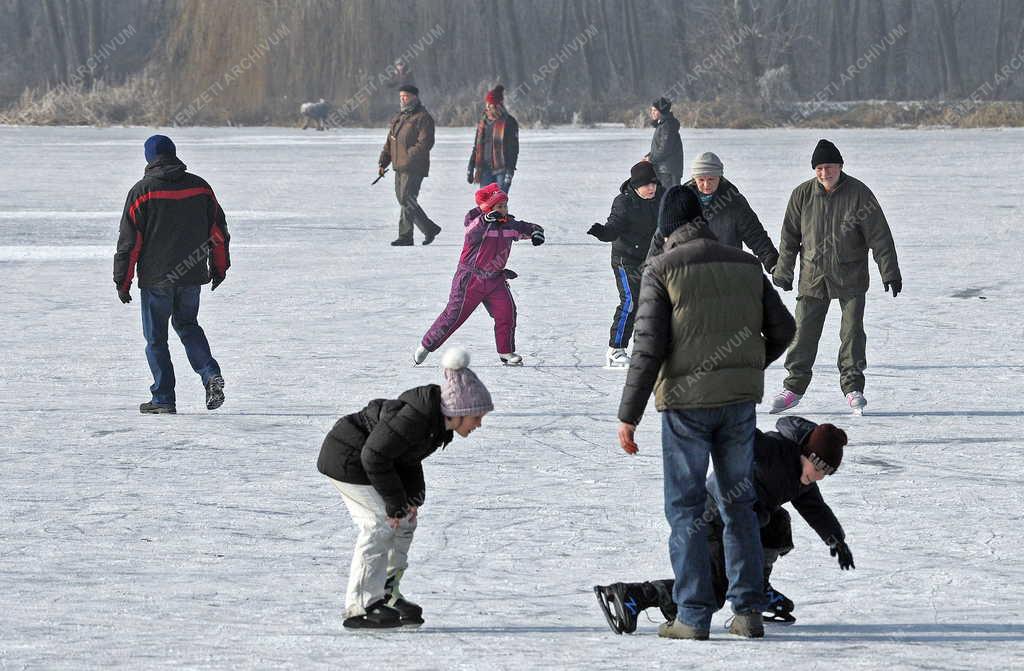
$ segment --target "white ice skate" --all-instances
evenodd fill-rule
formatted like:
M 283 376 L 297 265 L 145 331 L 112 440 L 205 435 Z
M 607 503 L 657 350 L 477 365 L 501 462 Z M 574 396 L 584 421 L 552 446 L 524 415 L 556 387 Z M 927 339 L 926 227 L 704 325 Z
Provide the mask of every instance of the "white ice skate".
M 523 358 L 515 352 L 511 353 L 499 353 L 499 357 L 503 365 L 508 366 L 523 366 Z
M 773 400 L 770 414 L 775 414 L 789 410 L 797 406 L 803 396 L 785 388 L 777 394 Z
M 606 368 L 611 369 L 627 369 L 632 361 L 624 348 L 609 348 L 606 357 Z
M 413 359 L 414 361 L 414 365 L 418 365 L 424 362 L 430 352 L 424 347 L 421 345 L 415 350 Z
M 846 397 L 848 403 L 852 411 L 852 414 L 858 416 L 862 416 L 864 407 L 868 404 L 862 392 L 858 391 L 854 391 L 847 394 Z

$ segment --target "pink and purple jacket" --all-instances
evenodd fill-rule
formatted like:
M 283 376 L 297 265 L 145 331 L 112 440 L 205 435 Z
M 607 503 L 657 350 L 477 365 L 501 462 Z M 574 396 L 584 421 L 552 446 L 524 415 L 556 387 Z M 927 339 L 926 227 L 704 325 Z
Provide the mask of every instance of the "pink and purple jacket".
M 539 225 L 517 220 L 509 214 L 505 221 L 487 221 L 483 212 L 478 208 L 474 208 L 466 214 L 464 225 L 466 229 L 463 249 L 460 258 L 458 268 L 486 278 L 502 276 L 514 241 L 530 239 L 535 232 L 544 230 Z

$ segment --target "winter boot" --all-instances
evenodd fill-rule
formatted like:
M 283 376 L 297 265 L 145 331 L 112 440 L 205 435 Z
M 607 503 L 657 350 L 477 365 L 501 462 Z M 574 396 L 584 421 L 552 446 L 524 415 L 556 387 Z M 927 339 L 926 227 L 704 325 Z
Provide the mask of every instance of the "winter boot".
M 660 606 L 665 614 L 665 608 L 656 584 L 646 583 L 616 583 L 606 586 L 595 586 L 594 591 L 600 606 L 611 629 L 618 634 L 635 632 L 639 613 L 649 607 Z M 668 600 L 671 604 L 671 595 Z M 676 615 L 673 611 L 672 618 Z
M 499 357 L 504 366 L 523 366 L 523 358 L 515 352 L 511 353 L 499 353 Z
M 695 640 L 709 640 L 709 630 L 698 628 L 682 623 L 677 620 L 663 623 L 658 627 L 658 636 L 663 638 Z
M 343 626 L 348 629 L 384 629 L 397 628 L 401 626 L 400 612 L 386 605 L 385 601 L 381 599 L 367 607 L 364 615 L 349 617 L 344 620 Z
M 431 231 L 432 232 L 427 233 L 422 241 L 422 245 L 426 246 L 432 243 L 437 236 L 441 231 L 441 227 L 435 224 Z
M 790 624 L 796 621 L 792 613 L 795 607 L 794 602 L 780 592 L 774 589 L 770 582 L 770 577 L 772 569 L 772 565 L 766 562 L 764 569 L 765 608 L 763 612 L 763 618 L 765 622 L 773 622 L 785 624 Z
M 773 400 L 770 414 L 776 414 L 796 407 L 803 396 L 785 388 L 777 394 Z
M 423 624 L 422 609 L 419 605 L 405 599 L 399 590 L 399 584 L 404 571 L 400 571 L 387 579 L 385 587 L 385 604 L 399 613 L 402 626 L 417 627 Z
M 206 385 L 206 406 L 208 410 L 214 410 L 222 406 L 225 400 L 225 395 L 223 390 L 225 385 L 223 377 L 218 374 L 210 377 Z
M 747 638 L 764 638 L 763 618 L 761 612 L 748 612 L 734 615 L 729 625 L 729 633 Z
M 141 404 L 139 409 L 141 414 L 176 414 L 176 407 L 172 404 L 159 404 L 151 401 Z
M 399 247 L 400 246 L 413 246 L 414 243 L 412 238 L 404 238 L 400 237 L 390 243 L 391 246 Z
M 868 404 L 862 392 L 858 391 L 852 391 L 846 395 L 846 399 L 851 409 L 853 414 L 859 416 L 863 415 L 863 409 Z
M 430 352 L 424 347 L 421 345 L 415 350 L 413 359 L 416 366 L 424 362 Z
M 624 348 L 609 348 L 606 356 L 607 368 L 614 369 L 626 369 L 629 367 L 631 360 Z

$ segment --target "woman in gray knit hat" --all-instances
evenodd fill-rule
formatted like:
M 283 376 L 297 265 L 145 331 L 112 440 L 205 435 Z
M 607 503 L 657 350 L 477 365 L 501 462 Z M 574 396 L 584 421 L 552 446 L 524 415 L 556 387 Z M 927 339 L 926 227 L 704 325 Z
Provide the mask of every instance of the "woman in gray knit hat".
M 461 348 L 451 348 L 442 357 L 444 382 L 416 387 L 401 394 L 397 400 L 374 399 L 363 410 L 340 418 L 323 441 L 317 469 L 329 478 L 340 493 L 359 531 L 349 574 L 344 625 L 348 629 L 382 629 L 423 624 L 422 608 L 403 598 L 398 586 L 408 563 L 408 553 L 416 527 L 418 509 L 426 500 L 422 460 L 452 441 L 455 433 L 464 438 L 481 426 L 483 416 L 494 409 L 489 391 L 469 367 L 469 355 Z

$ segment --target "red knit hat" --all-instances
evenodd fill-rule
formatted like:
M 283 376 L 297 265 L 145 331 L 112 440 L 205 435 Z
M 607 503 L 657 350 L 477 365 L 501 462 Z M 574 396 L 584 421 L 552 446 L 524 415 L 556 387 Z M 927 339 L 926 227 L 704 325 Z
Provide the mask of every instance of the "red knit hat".
M 819 469 L 830 475 L 836 471 L 841 463 L 844 447 L 847 443 L 847 435 L 843 430 L 831 424 L 819 424 L 809 435 L 802 448 L 802 453 Z
M 485 102 L 494 105 L 503 105 L 504 99 L 504 86 L 499 84 L 493 89 L 487 92 L 485 96 Z
M 501 190 L 497 183 L 492 183 L 476 191 L 475 196 L 475 200 L 482 212 L 487 213 L 491 211 L 495 206 L 503 202 L 507 202 L 508 198 L 507 194 Z

